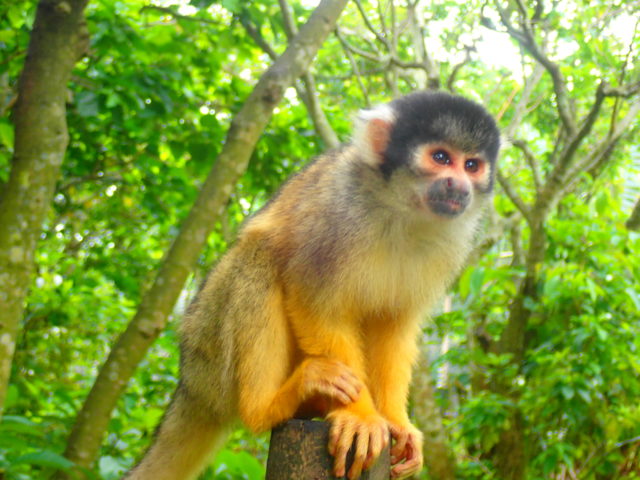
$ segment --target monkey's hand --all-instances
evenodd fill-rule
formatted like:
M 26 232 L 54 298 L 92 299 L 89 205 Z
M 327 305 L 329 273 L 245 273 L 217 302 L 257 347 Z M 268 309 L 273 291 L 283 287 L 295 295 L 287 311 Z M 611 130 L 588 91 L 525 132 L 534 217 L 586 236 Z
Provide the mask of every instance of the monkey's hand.
M 325 396 L 344 405 L 357 401 L 364 385 L 352 371 L 349 367 L 338 361 L 329 359 L 322 357 L 313 357 L 305 360 L 302 365 L 302 380 L 300 386 L 301 389 L 300 396 L 304 401 L 319 396 Z
M 391 470 L 392 478 L 404 478 L 420 471 L 423 465 L 423 456 L 422 452 L 423 436 L 421 432 L 411 424 L 403 425 L 390 424 L 389 426 L 393 442 L 391 449 Z
M 388 425 L 385 419 L 376 413 L 363 415 L 351 408 L 339 408 L 332 411 L 327 417 L 331 423 L 329 449 L 330 454 L 335 457 L 334 468 L 334 475 L 339 478 L 345 475 L 347 454 L 351 447 L 355 447 L 354 459 L 347 476 L 351 480 L 358 479 L 362 471 L 370 467 L 388 443 L 389 436 Z

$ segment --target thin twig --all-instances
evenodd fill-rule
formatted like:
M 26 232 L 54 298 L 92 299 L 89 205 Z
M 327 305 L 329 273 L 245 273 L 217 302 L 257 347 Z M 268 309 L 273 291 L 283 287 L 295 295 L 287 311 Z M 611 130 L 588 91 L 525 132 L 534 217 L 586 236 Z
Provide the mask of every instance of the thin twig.
M 540 171 L 538 162 L 537 157 L 529 147 L 525 141 L 513 139 L 511 142 L 514 146 L 522 151 L 526 161 L 530 168 L 531 169 L 536 192 L 539 193 L 541 189 L 543 183 L 542 178 Z
M 519 30 L 515 28 L 509 19 L 507 14 L 500 4 L 499 0 L 495 0 L 495 5 L 502 22 L 510 36 L 517 40 L 530 55 L 544 67 L 551 76 L 556 96 L 556 102 L 559 115 L 566 129 L 573 135 L 577 129 L 574 119 L 565 80 L 558 65 L 551 61 L 544 52 L 542 48 L 538 45 L 526 15 L 521 17 L 521 25 L 524 30 Z
M 147 5 L 140 8 L 140 13 L 147 11 L 157 11 L 171 16 L 177 19 L 196 22 L 204 24 L 209 24 L 219 26 L 223 24 L 220 22 L 204 18 L 197 17 L 186 15 L 181 14 L 169 7 L 165 7 L 157 5 Z
M 499 170 L 497 176 L 498 181 L 505 193 L 516 207 L 522 214 L 529 224 L 531 224 L 531 212 L 530 208 L 526 205 L 517 193 L 513 187 L 503 175 Z
M 360 0 L 355 0 L 356 5 L 365 25 L 369 31 L 373 34 L 378 41 L 386 47 L 388 47 L 387 41 L 379 31 L 374 27 L 366 13 L 364 9 Z

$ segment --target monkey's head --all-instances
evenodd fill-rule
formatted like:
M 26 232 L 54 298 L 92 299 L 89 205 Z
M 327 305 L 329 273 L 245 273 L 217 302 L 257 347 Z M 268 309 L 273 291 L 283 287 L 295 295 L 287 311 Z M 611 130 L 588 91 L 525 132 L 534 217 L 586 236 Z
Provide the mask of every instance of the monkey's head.
M 392 192 L 394 201 L 431 217 L 449 219 L 461 216 L 467 211 L 474 211 L 492 193 L 495 176 L 496 161 L 500 145 L 500 135 L 494 120 L 482 106 L 464 98 L 440 92 L 416 92 L 375 109 L 361 113 L 359 127 L 354 142 L 369 165 L 373 166 Z

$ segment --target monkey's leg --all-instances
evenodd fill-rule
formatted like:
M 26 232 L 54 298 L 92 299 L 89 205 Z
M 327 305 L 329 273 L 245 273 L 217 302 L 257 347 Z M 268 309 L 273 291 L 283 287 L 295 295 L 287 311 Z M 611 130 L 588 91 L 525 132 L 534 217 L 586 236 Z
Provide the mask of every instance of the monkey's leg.
M 378 413 L 368 389 L 364 387 L 357 400 L 351 403 L 334 408 L 327 416 L 331 424 L 329 451 L 335 457 L 334 472 L 335 476 L 344 476 L 347 453 L 355 442 L 354 460 L 348 475 L 350 479 L 358 478 L 363 470 L 374 462 L 388 442 L 388 429 L 386 420 Z M 312 316 L 301 308 L 290 305 L 288 309 L 300 349 L 306 354 L 313 357 L 323 357 L 341 362 L 351 368 L 358 378 L 366 382 L 365 364 L 358 322 L 346 316 L 337 320 L 328 320 Z
M 417 354 L 416 339 L 418 322 L 401 318 L 388 318 L 390 319 L 372 324 L 367 333 L 365 350 L 368 356 L 368 367 L 370 388 L 374 401 L 380 412 L 389 422 L 394 443 L 391 449 L 392 478 L 403 478 L 421 470 L 423 461 L 422 448 L 422 433 L 411 424 L 407 412 L 407 399 L 411 376 L 412 365 Z
M 225 419 L 213 419 L 202 406 L 193 400 L 183 386 L 179 386 L 169 407 L 156 433 L 156 439 L 140 463 L 129 472 L 124 478 L 128 480 L 186 480 L 195 479 L 206 464 L 214 450 L 220 447 L 225 440 L 228 432 L 228 426 Z
M 257 432 L 266 430 L 292 417 L 305 401 L 315 396 L 322 395 L 343 404 L 356 400 L 363 385 L 353 372 L 340 362 L 322 357 L 306 358 L 299 365 L 295 365 L 294 354 L 296 347 L 283 305 L 282 296 L 277 286 L 270 285 L 258 308 L 250 313 L 253 317 L 253 326 L 240 331 L 237 348 L 240 353 L 238 363 L 238 411 L 243 422 L 251 429 Z

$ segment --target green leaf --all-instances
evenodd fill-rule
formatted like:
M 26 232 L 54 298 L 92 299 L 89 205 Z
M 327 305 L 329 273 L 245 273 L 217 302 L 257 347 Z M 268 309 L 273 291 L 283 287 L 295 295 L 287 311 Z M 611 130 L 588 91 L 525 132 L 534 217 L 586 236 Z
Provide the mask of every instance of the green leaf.
M 242 2 L 239 0 L 222 0 L 222 6 L 229 11 L 233 13 L 241 13 L 242 9 Z
M 76 102 L 75 102 L 78 113 L 81 117 L 95 117 L 98 113 L 98 106 L 97 99 L 96 95 L 92 92 L 84 91 L 79 91 L 76 96 Z
M 8 150 L 12 150 L 14 143 L 14 129 L 12 125 L 3 121 L 0 121 L 0 143 L 5 146 Z
M 75 464 L 58 453 L 48 450 L 41 450 L 36 452 L 28 453 L 17 458 L 11 463 L 16 464 L 20 464 L 20 463 L 52 468 L 60 469 L 65 471 L 71 469 Z
M 116 458 L 112 456 L 104 456 L 100 458 L 98 464 L 101 477 L 107 479 L 114 478 L 118 478 L 126 471 L 129 466 L 123 464 L 123 460 Z
M 24 24 L 24 13 L 23 8 L 19 5 L 15 5 L 10 7 L 6 13 L 12 27 L 17 30 Z
M 112 108 L 119 104 L 120 102 L 120 96 L 114 92 L 110 92 L 107 96 L 106 103 L 105 101 L 105 106 L 108 108 Z
M 7 389 L 6 399 L 5 404 L 5 411 L 17 404 L 19 397 L 19 392 L 17 386 L 13 384 L 10 384 Z M 6 419 L 6 415 L 4 418 Z
M 567 385 L 562 385 L 561 387 L 561 391 L 563 395 L 567 400 L 571 400 L 574 396 L 575 392 L 571 386 Z
M 637 311 L 640 311 L 640 294 L 639 294 L 637 289 L 629 287 L 625 290 L 625 291 L 634 305 Z
M 6 431 L 11 432 L 16 432 L 37 437 L 43 437 L 44 433 L 40 425 L 25 417 L 16 415 L 5 415 L 0 424 L 0 432 Z
M 579 389 L 577 392 L 580 397 L 586 402 L 584 403 L 590 404 L 591 402 L 591 396 L 589 392 L 589 391 L 583 389 Z
M 485 272 L 483 268 L 475 268 L 472 272 L 470 282 L 471 291 L 473 295 L 479 295 L 482 289 L 484 278 L 484 274 Z
M 245 478 L 249 480 L 259 480 L 263 479 L 265 473 L 264 468 L 256 458 L 243 451 L 235 452 L 224 448 L 217 456 L 214 465 L 214 469 L 216 473 L 226 472 L 243 476 L 240 478 Z
M 608 213 L 610 209 L 609 204 L 610 206 L 609 196 L 607 191 L 602 191 L 597 197 L 595 203 L 595 208 L 598 215 L 604 215 Z

